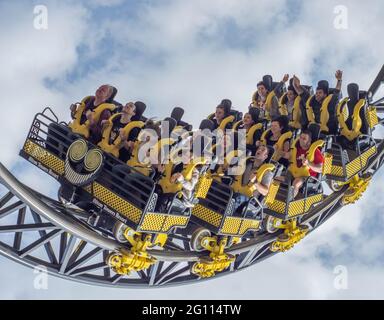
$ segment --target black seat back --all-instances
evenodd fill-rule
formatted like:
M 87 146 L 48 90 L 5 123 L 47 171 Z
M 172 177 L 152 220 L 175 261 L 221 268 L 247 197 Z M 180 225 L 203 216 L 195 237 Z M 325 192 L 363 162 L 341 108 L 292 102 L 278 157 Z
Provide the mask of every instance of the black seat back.
M 320 139 L 321 128 L 319 124 L 315 123 L 312 123 L 308 125 L 308 129 L 311 133 L 312 135 L 312 143 Z
M 138 101 L 134 103 L 136 108 L 135 114 L 132 118 L 133 121 L 146 121 L 146 118 L 143 117 L 143 113 L 145 112 L 146 108 L 146 104 L 140 101 Z
M 171 118 L 175 119 L 177 122 L 178 123 L 180 122 L 184 114 L 184 109 L 179 107 L 175 107 L 172 111 L 171 114 Z
M 203 119 L 200 124 L 199 129 L 199 130 L 203 130 L 206 129 L 212 131 L 215 129 L 215 125 L 213 121 L 208 119 Z

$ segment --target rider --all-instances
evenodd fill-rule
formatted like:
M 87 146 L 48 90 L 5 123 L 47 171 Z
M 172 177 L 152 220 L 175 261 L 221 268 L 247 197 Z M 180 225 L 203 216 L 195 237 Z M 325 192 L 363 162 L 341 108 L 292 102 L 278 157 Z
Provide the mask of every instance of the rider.
M 288 139 L 285 141 L 281 148 L 278 147 L 278 142 L 281 136 L 285 133 L 289 131 L 288 126 L 288 120 L 286 116 L 279 116 L 271 122 L 271 126 L 270 133 L 265 134 L 265 144 L 268 146 L 273 147 L 279 159 L 279 160 L 275 159 L 280 163 L 286 167 L 290 166 L 289 165 L 290 152 L 290 140 Z M 261 141 L 257 141 L 256 144 L 257 146 L 261 144 Z
M 317 178 L 322 171 L 324 162 L 324 157 L 321 152 L 319 148 L 316 149 L 314 155 L 314 161 L 310 162 L 307 158 L 307 154 L 310 148 L 312 141 L 312 135 L 311 131 L 307 130 L 303 130 L 300 135 L 299 142 L 297 145 L 296 159 L 291 160 L 296 162 L 297 167 L 308 167 L 310 176 Z M 303 186 L 305 177 L 296 177 L 293 182 L 293 199 L 298 195 L 299 189 Z
M 214 124 L 214 129 L 220 128 L 219 127 L 220 125 L 223 120 L 228 116 L 228 112 L 226 107 L 222 104 L 219 104 L 216 108 L 215 115 L 213 119 L 212 120 Z
M 270 154 L 268 147 L 264 145 L 260 145 L 256 150 L 254 160 L 247 162 L 244 172 L 241 178 L 241 182 L 242 186 L 248 186 L 250 187 L 254 186 L 253 196 L 257 199 L 262 202 L 265 196 L 268 194 L 269 188 L 272 182 L 274 175 L 271 171 L 267 171 L 264 175 L 261 182 L 257 182 L 257 170 L 264 164 L 265 164 Z M 248 199 L 245 195 L 238 193 L 235 197 L 235 212 L 241 212 L 246 204 Z
M 260 109 L 260 118 L 267 119 L 272 119 L 280 115 L 279 108 L 279 101 L 276 95 L 274 95 L 269 103 L 267 98 L 270 93 L 267 85 L 264 81 L 260 81 L 257 85 L 257 91 L 254 95 L 253 99 L 253 103 L 251 104 L 250 108 L 256 108 Z M 290 75 L 286 74 L 283 78 L 281 82 L 272 90 L 276 93 L 283 87 L 284 83 L 288 81 Z
M 115 117 L 112 121 L 112 125 L 109 144 L 112 144 L 119 135 L 121 139 L 120 151 L 119 154 L 119 159 L 125 162 L 129 159 L 135 141 L 139 133 L 140 129 L 136 128 L 132 129 L 128 136 L 123 133 L 123 128 L 131 122 L 136 113 L 136 105 L 132 102 L 130 102 L 121 108 L 121 115 Z M 103 120 L 100 124 L 104 127 L 108 120 Z
M 90 132 L 89 141 L 95 144 L 101 141 L 102 137 L 102 122 L 109 119 L 112 114 L 110 110 L 104 110 L 100 116 L 99 121 L 95 121 L 92 112 L 99 106 L 104 103 L 111 103 L 117 91 L 114 87 L 110 85 L 104 84 L 97 89 L 94 96 L 92 96 L 85 100 L 85 108 L 82 113 L 80 123 L 85 123 L 86 120 L 89 120 L 90 124 Z M 79 104 L 72 104 L 70 107 L 72 120 L 74 119 L 79 106 Z

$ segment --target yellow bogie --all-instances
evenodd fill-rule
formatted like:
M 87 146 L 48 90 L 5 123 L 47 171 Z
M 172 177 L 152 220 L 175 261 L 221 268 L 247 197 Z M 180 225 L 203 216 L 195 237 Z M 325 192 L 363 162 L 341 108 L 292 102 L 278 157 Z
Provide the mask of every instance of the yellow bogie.
M 360 177 L 357 175 L 352 178 L 348 183 L 349 187 L 344 196 L 342 200 L 342 204 L 345 205 L 352 204 L 359 200 L 364 192 L 366 191 L 370 182 L 372 177 L 370 174 L 367 174 L 362 177 Z
M 148 269 L 149 267 L 157 262 L 156 258 L 152 257 L 147 251 L 148 248 L 152 248 L 157 246 L 162 247 L 164 246 L 167 240 L 167 234 L 158 234 L 154 235 L 148 234 L 141 234 L 128 227 L 122 228 L 119 222 L 117 225 L 116 230 L 118 229 L 122 230 L 119 234 L 127 240 L 132 246 L 129 251 L 123 249 L 118 252 L 111 253 L 107 258 L 106 264 L 116 273 L 122 275 L 128 275 L 133 271 L 140 271 Z
M 215 276 L 216 272 L 221 272 L 227 269 L 235 260 L 235 256 L 230 254 L 225 253 L 224 250 L 226 248 L 228 239 L 225 237 L 219 241 L 217 237 L 204 237 L 201 241 L 201 246 L 210 252 L 209 256 L 200 257 L 199 261 L 194 264 L 191 269 L 191 272 L 198 276 L 202 278 L 207 278 Z
M 283 224 L 281 229 L 284 229 L 284 233 L 278 237 L 276 241 L 271 244 L 270 250 L 274 252 L 283 252 L 287 251 L 291 249 L 306 236 L 309 230 L 309 227 L 305 225 L 298 226 L 296 219 L 291 220 Z

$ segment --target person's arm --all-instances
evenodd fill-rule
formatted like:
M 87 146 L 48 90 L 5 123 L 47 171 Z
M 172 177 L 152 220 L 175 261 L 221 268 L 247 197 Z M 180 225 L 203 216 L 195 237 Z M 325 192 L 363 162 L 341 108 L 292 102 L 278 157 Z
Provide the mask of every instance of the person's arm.
M 289 75 L 287 74 L 285 74 L 283 78 L 276 86 L 273 91 L 277 95 L 280 90 L 281 90 L 284 85 L 289 79 Z
M 310 96 L 310 94 L 308 90 L 303 86 L 302 86 L 299 78 L 295 75 L 293 78 L 293 86 L 295 90 L 302 99 L 306 104 L 306 102 Z
M 277 96 L 274 96 L 272 100 L 271 110 L 270 111 L 270 115 L 272 119 L 278 117 L 280 115 L 279 110 L 279 102 Z
M 342 85 L 342 80 L 343 72 L 341 70 L 337 70 L 335 76 L 337 80 L 336 89 L 339 93 L 341 91 Z
M 187 191 L 193 191 L 198 181 L 199 177 L 199 171 L 195 168 L 193 171 L 192 177 L 191 180 L 188 181 L 181 175 L 179 179 L 179 182 L 181 182 L 183 189 Z
M 264 174 L 264 175 L 261 183 L 257 182 L 255 186 L 256 186 L 257 193 L 258 191 L 262 196 L 266 196 L 268 193 L 270 185 L 272 181 L 273 175 L 271 172 L 268 172 Z
M 289 141 L 285 141 L 283 148 L 283 158 L 284 158 L 288 160 L 290 159 L 290 141 L 288 140 Z
M 315 161 L 311 162 L 306 159 L 303 160 L 303 164 L 304 166 L 308 166 L 311 170 L 317 173 L 322 173 L 324 158 L 319 149 L 316 149 L 315 153 L 314 160 Z

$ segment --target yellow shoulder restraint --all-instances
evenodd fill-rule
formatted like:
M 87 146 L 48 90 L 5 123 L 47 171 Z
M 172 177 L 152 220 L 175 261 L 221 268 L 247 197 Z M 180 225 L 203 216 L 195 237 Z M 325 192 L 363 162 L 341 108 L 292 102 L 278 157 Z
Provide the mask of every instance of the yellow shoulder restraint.
M 207 119 L 212 120 L 213 120 L 213 119 L 215 115 L 215 113 L 211 113 L 207 118 Z
M 223 119 L 218 128 L 219 129 L 223 130 L 224 131 L 226 129 L 227 125 L 228 125 L 234 121 L 235 119 L 236 118 L 232 115 L 230 115 Z
M 274 91 L 272 90 L 267 96 L 265 104 L 265 117 L 267 120 L 271 120 L 270 111 L 270 110 L 272 106 L 272 100 L 276 95 Z M 257 95 L 258 95 L 257 91 L 253 94 L 252 99 L 252 106 L 254 107 L 258 107 L 257 104 Z
M 297 129 L 301 129 L 301 110 L 300 108 L 301 96 L 297 96 L 295 99 L 293 108 L 292 117 L 292 118 L 289 123 L 290 127 Z M 280 98 L 279 103 L 279 111 L 281 115 L 289 116 L 288 115 L 288 109 L 286 103 L 286 97 L 287 93 L 284 93 L 282 97 Z
M 234 192 L 242 194 L 248 197 L 253 197 L 253 195 L 256 190 L 256 184 L 254 183 L 249 183 L 245 185 L 242 184 L 242 175 L 238 175 L 240 176 L 236 176 L 232 185 L 232 188 Z M 275 165 L 271 164 L 264 164 L 260 166 L 260 167 L 256 172 L 256 181 L 260 183 L 261 183 L 264 176 L 268 171 L 272 171 L 271 172 L 275 170 Z M 246 160 L 254 158 L 250 157 Z
M 295 98 L 293 110 L 292 119 L 289 124 L 292 128 L 299 129 L 301 129 L 301 110 L 300 106 L 301 100 L 301 96 L 298 96 Z
M 261 137 L 260 140 L 262 144 L 267 145 L 267 140 L 266 142 L 267 133 L 268 135 L 271 131 L 271 129 L 268 129 L 263 132 Z
M 86 100 L 90 97 L 85 97 L 82 101 L 76 112 L 74 119 L 68 126 L 72 129 L 73 132 L 81 135 L 85 137 L 85 138 L 89 138 L 90 132 L 89 133 L 90 123 L 88 119 L 84 124 L 80 124 L 82 114 L 83 114 L 85 108 L 85 104 Z M 92 111 L 93 117 L 96 122 L 98 122 L 103 111 L 108 110 L 112 111 L 116 109 L 116 107 L 114 104 L 104 103 L 100 105 L 96 108 L 96 109 Z
M 366 103 L 366 99 L 360 99 L 354 107 L 352 117 L 352 130 L 349 129 L 346 123 L 347 118 L 346 118 L 345 114 L 342 110 L 343 106 L 349 101 L 349 98 L 345 98 L 338 104 L 337 109 L 337 115 L 338 119 L 341 129 L 341 135 L 345 137 L 350 141 L 352 141 L 357 138 L 361 134 L 360 130 L 362 126 L 362 120 L 360 116 L 360 110 L 364 107 Z
M 234 124 L 232 129 L 235 131 L 237 131 L 239 126 L 244 123 L 243 122 L 241 119 L 240 121 L 239 121 L 235 123 Z
M 80 104 L 77 108 L 75 112 L 75 114 L 72 121 L 70 122 L 68 126 L 74 131 L 74 128 L 79 128 L 81 125 L 81 119 L 84 112 L 86 106 L 86 102 L 90 99 L 94 97 L 92 96 L 85 96 L 87 97 L 83 98 Z
M 171 164 L 167 164 L 164 172 L 164 176 L 160 179 L 159 183 L 158 183 L 162 189 L 164 193 L 169 193 L 174 194 L 182 190 L 182 184 L 180 183 L 171 183 L 172 171 L 174 167 L 174 163 L 169 163 Z M 190 181 L 192 178 L 193 172 L 195 168 L 199 165 L 203 165 L 207 163 L 207 160 L 203 158 L 196 158 L 183 169 L 181 173 L 186 181 Z
M 220 182 L 221 180 L 221 176 L 225 175 L 225 172 L 229 167 L 233 159 L 242 155 L 240 152 L 240 150 L 232 150 L 226 155 L 224 159 L 224 163 L 219 165 L 217 170 L 215 174 L 213 174 L 213 179 Z M 245 161 L 241 161 L 239 165 L 239 167 L 244 169 L 245 165 Z M 244 156 L 244 160 L 246 160 L 245 158 Z
M 297 143 L 299 142 L 299 138 L 297 138 L 292 145 L 291 150 L 291 163 L 288 170 L 291 172 L 294 178 L 303 177 L 309 177 L 310 175 L 308 166 L 304 166 L 298 167 L 296 157 L 297 159 Z M 307 157 L 306 158 L 311 162 L 313 162 L 316 149 L 321 147 L 326 143 L 322 140 L 318 140 L 311 144 L 311 145 L 307 153 Z
M 281 158 L 277 155 L 276 151 L 281 150 L 283 150 L 284 146 L 284 144 L 287 140 L 291 139 L 293 134 L 291 133 L 293 132 L 289 131 L 280 136 L 280 137 L 276 143 L 276 150 L 272 156 L 272 160 L 277 161 L 281 160 L 279 159 Z
M 329 114 L 328 107 L 331 100 L 333 96 L 333 94 L 329 94 L 325 99 L 322 104 L 320 112 L 320 123 L 321 131 L 326 132 L 330 131 L 327 125 L 327 124 L 329 120 Z M 308 100 L 306 104 L 306 111 L 309 123 L 316 123 L 315 118 L 314 112 L 311 104 L 315 96 L 313 94 Z
M 279 111 L 280 115 L 288 116 L 288 110 L 286 104 L 287 97 L 287 93 L 284 93 L 279 100 Z
M 263 124 L 259 123 L 254 125 L 247 131 L 246 136 L 246 144 L 249 145 L 253 145 L 255 142 L 253 138 L 256 131 L 261 130 L 262 130 L 263 126 Z
M 116 157 L 119 157 L 121 140 L 120 136 L 117 137 L 111 144 L 109 143 L 111 134 L 111 132 L 113 125 L 113 120 L 117 117 L 121 115 L 121 113 L 120 113 L 113 115 L 108 121 L 107 125 L 104 130 L 102 134 L 102 140 L 98 145 L 106 152 L 110 153 Z M 145 123 L 141 121 L 130 121 L 123 129 L 123 131 L 124 135 L 129 136 L 130 132 L 135 128 L 140 128 L 140 129 L 144 127 Z
M 277 149 L 282 150 L 284 145 L 285 141 L 291 138 L 292 138 L 292 133 L 293 132 L 289 131 L 280 136 L 276 143 L 275 142 Z M 271 132 L 271 129 L 266 129 L 268 130 L 264 131 L 261 137 L 261 142 L 263 145 L 267 145 L 267 141 L 266 139 L 267 135 Z

